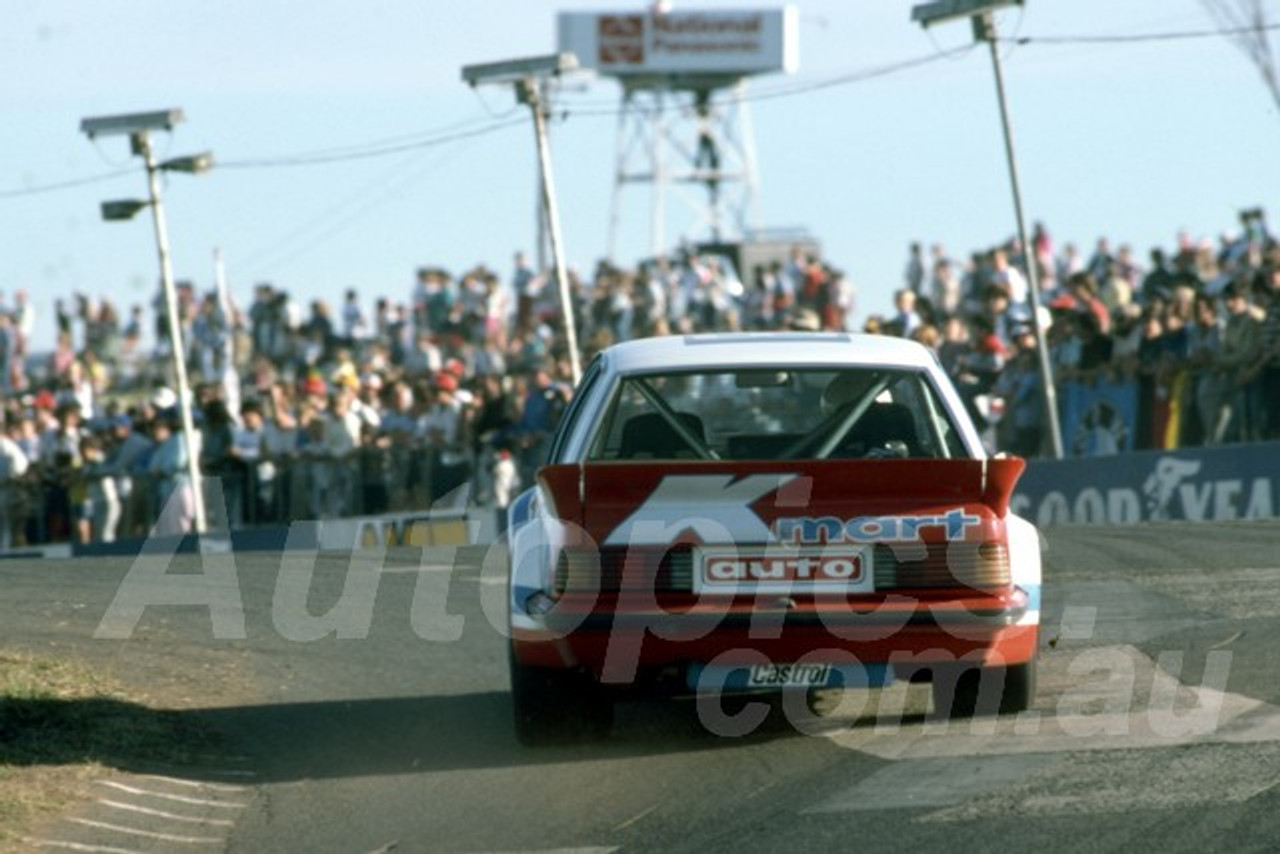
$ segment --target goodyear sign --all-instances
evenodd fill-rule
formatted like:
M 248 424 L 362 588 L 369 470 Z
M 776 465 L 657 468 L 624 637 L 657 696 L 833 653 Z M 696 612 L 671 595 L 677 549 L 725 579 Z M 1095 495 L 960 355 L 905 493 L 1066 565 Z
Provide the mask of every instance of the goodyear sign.
M 1141 452 L 1074 460 L 1032 460 L 1019 484 L 1011 503 L 1013 511 L 1040 526 L 1068 523 L 1119 524 L 1164 520 L 1223 521 L 1277 517 L 1280 506 L 1280 443 L 1272 442 L 1209 448 Z

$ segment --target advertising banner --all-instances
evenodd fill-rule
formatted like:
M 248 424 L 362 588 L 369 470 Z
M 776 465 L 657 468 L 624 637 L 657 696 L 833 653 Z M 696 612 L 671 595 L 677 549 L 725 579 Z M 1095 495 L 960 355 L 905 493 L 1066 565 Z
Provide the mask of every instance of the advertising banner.
M 1013 511 L 1041 526 L 1070 523 L 1119 524 L 1164 520 L 1221 521 L 1275 517 L 1280 486 L 1280 443 L 1275 442 L 1170 451 L 1149 451 L 1081 459 L 1030 461 L 1010 503 Z
M 1116 383 L 1104 381 L 1091 383 L 1070 382 L 1062 384 L 1059 395 L 1062 418 L 1062 429 L 1068 456 L 1088 456 L 1105 455 L 1134 450 L 1136 434 L 1138 401 L 1137 385 L 1132 382 Z

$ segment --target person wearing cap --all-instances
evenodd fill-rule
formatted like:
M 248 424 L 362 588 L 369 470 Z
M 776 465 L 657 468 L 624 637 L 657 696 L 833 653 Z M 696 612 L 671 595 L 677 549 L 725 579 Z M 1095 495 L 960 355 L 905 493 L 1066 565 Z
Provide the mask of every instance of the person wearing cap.
M 154 445 L 144 430 L 135 429 L 134 418 L 127 414 L 118 414 L 111 420 L 112 448 L 108 456 L 108 464 L 115 478 L 116 490 L 121 506 L 121 515 L 118 530 L 122 538 L 145 534 L 145 526 L 150 520 L 145 467 Z
M 359 387 L 359 370 L 349 349 L 341 348 L 335 353 L 334 366 L 330 372 L 329 379 L 336 386 L 344 386 Z
M 178 401 L 176 393 L 168 387 L 162 386 L 156 390 L 152 397 L 150 402 L 152 406 L 157 412 L 167 410 L 176 406 Z
M 36 394 L 33 401 L 34 408 L 42 412 L 51 412 L 57 408 L 57 401 L 55 396 L 49 389 L 41 389 Z
M 430 456 L 429 490 L 431 502 L 442 498 L 467 481 L 470 471 L 470 461 L 466 451 L 463 408 L 457 398 L 458 380 L 452 373 L 442 371 L 436 375 L 434 385 L 435 399 L 418 423 L 418 434 Z
M 303 381 L 301 385 L 301 391 L 308 401 L 319 408 L 323 408 L 327 400 L 328 394 L 328 386 L 323 378 L 317 374 L 311 372 Z

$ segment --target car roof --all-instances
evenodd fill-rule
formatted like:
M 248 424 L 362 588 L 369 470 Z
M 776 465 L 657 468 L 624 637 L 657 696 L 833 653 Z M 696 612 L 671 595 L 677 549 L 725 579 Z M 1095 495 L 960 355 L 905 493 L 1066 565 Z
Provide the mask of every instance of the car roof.
M 818 366 L 843 367 L 874 366 L 928 370 L 937 365 L 933 353 L 919 343 L 898 337 L 855 333 L 744 332 L 665 336 L 633 340 L 610 347 L 601 354 L 611 372 L 627 374 L 677 369 L 716 369 Z

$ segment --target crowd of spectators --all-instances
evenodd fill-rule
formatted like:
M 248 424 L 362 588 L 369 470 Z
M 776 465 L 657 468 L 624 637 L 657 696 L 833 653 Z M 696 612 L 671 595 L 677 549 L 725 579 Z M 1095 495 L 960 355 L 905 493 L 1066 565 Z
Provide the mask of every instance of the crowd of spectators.
M 868 321 L 869 330 L 910 336 L 935 349 L 980 424 L 989 428 L 993 448 L 1031 457 L 1048 452 L 1047 421 L 1027 271 L 1034 262 L 1040 286 L 1041 319 L 1059 402 L 1066 390 L 1128 389 L 1135 406 L 1129 419 L 1113 418 L 1104 448 L 1165 449 L 1280 439 L 1280 247 L 1268 233 L 1260 211 L 1246 211 L 1241 218 L 1242 231 L 1210 241 L 1180 235 L 1174 251 L 1154 247 L 1143 261 L 1126 245 L 1114 246 L 1103 237 L 1087 255 L 1068 242 L 1058 250 L 1046 229 L 1037 225 L 1027 254 L 1013 240 L 957 262 L 936 245 L 927 256 L 919 245 L 911 246 L 904 287 L 895 294 L 895 313 Z M 1096 448 L 1098 424 L 1085 424 L 1090 430 L 1063 437 L 1068 455 Z
M 80 297 L 56 307 L 57 346 L 39 361 L 27 346 L 36 320 L 24 294 L 0 308 L 4 430 L 0 438 L 0 547 L 71 539 L 83 542 L 188 531 L 193 520 L 189 451 L 203 476 L 209 524 L 234 527 L 471 503 L 504 507 L 532 477 L 572 388 L 556 287 L 519 252 L 506 276 L 482 266 L 458 274 L 424 267 L 404 299 L 370 298 L 352 288 L 336 307 L 317 299 L 305 307 L 284 290 L 260 283 L 247 306 L 187 284 L 179 287 L 179 316 L 194 393 L 195 441 L 186 442 L 168 354 L 168 320 L 162 298 L 152 306 L 154 350 L 141 347 L 146 309 L 135 305 L 125 318 L 108 300 Z M 1026 263 L 1038 265 L 1051 361 L 1060 384 L 1133 383 L 1138 391 L 1137 448 L 1242 441 L 1280 436 L 1280 253 L 1257 216 L 1249 216 L 1244 234 L 1211 244 L 1181 238 L 1175 252 L 1152 251 L 1146 264 L 1102 239 L 1087 258 L 1069 243 L 1058 251 L 1044 228 L 1037 228 L 1030 254 L 1011 241 L 959 260 L 915 244 L 892 311 L 866 319 L 863 331 L 912 337 L 935 350 L 995 446 L 1031 457 L 1045 450 L 1045 424 Z M 722 257 L 691 254 L 625 271 L 602 263 L 589 277 L 569 274 L 584 361 L 615 341 L 651 335 L 729 329 L 850 329 L 855 296 L 848 276 L 799 246 L 788 260 L 739 273 Z

